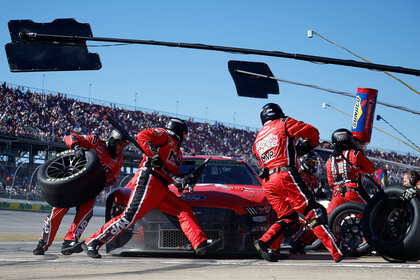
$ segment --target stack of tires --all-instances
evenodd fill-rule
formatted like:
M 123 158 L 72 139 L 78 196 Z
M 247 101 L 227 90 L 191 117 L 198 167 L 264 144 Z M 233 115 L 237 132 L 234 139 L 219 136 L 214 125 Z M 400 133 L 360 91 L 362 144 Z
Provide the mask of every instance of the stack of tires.
M 364 235 L 369 245 L 385 259 L 392 262 L 409 261 L 415 261 L 420 259 L 420 201 L 419 197 L 407 198 L 403 198 L 407 188 L 396 186 L 398 187 L 388 187 L 374 195 L 370 200 L 366 206 L 363 215 L 362 226 Z
M 37 180 L 45 200 L 52 206 L 62 208 L 68 208 L 80 205 L 89 201 L 97 196 L 105 186 L 106 180 L 105 174 L 99 159 L 94 151 L 86 151 L 84 158 L 76 158 L 73 150 L 66 150 L 47 160 L 39 169 L 37 173 Z

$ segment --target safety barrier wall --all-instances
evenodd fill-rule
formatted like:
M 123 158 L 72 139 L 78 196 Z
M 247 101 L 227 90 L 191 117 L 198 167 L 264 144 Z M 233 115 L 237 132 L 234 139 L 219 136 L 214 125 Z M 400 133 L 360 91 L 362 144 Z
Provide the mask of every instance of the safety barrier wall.
M 44 202 L 34 201 L 26 201 L 1 198 L 0 199 L 0 210 L 11 210 L 22 211 L 39 212 L 43 212 L 47 213 L 51 212 L 52 206 L 51 206 Z M 98 216 L 105 216 L 105 207 L 97 206 L 94 209 L 93 215 Z M 75 207 L 69 209 L 68 214 L 75 214 Z

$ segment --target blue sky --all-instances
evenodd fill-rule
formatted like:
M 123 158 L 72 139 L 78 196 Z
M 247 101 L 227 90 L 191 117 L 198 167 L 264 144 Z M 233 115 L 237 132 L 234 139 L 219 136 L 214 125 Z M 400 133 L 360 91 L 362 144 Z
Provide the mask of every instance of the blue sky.
M 228 60 L 242 60 L 264 62 L 268 64 L 276 77 L 356 94 L 358 86 L 378 89 L 378 100 L 403 106 L 419 111 L 420 96 L 382 72 L 334 65 L 320 64 L 290 59 L 166 47 L 139 45 L 88 48 L 92 52 L 99 53 L 103 67 L 100 71 L 10 73 L 3 45 L 10 41 L 7 21 L 14 19 L 31 19 L 37 22 L 50 22 L 56 18 L 74 18 L 80 22 L 90 23 L 94 36 L 191 43 L 198 43 L 304 54 L 356 60 L 352 55 L 316 36 L 311 39 L 307 39 L 307 30 L 311 29 L 374 63 L 420 69 L 419 41 L 420 37 L 420 2 L 415 0 L 349 1 L 169 1 L 55 1 L 3 0 L 0 21 L 0 37 L 2 48 L 0 62 L 0 81 L 70 94 L 104 100 L 204 119 L 213 120 L 260 128 L 259 109 L 268 102 L 278 103 L 286 114 L 318 127 L 322 139 L 329 139 L 335 129 L 343 127 L 350 128 L 351 118 L 331 108 L 323 109 L 321 103 L 326 102 L 341 110 L 353 114 L 354 99 L 309 88 L 280 83 L 280 95 L 270 95 L 268 99 L 239 98 L 227 67 Z M 378 105 L 375 113 L 380 115 L 416 144 L 420 145 L 419 116 Z M 380 131 L 374 130 L 369 147 L 419 154 L 412 149 Z M 420 77 L 401 74 L 393 74 L 415 89 L 420 92 Z M 375 120 L 373 125 L 407 142 L 384 122 Z

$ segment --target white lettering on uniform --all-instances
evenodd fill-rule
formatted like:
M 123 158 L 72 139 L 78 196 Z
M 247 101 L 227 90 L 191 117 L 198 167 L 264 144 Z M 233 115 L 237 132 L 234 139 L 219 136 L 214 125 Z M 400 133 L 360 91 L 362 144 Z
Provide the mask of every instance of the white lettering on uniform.
M 80 224 L 79 225 L 75 231 L 75 235 L 77 240 L 79 239 L 82 234 L 84 230 L 87 226 L 88 225 L 88 221 L 85 220 Z
M 258 154 L 262 157 L 264 153 L 273 148 L 274 147 L 278 146 L 278 139 L 274 134 L 270 133 L 270 134 L 266 136 L 262 139 L 256 143 L 256 150 Z
M 118 222 L 111 227 L 110 232 L 113 236 L 114 235 L 120 232 L 122 228 L 127 228 L 127 226 L 131 223 L 128 220 L 123 217 Z

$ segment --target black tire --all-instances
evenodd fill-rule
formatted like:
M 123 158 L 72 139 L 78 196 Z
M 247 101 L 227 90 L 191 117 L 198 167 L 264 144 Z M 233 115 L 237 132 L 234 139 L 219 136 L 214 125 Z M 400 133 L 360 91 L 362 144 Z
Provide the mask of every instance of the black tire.
M 307 245 L 305 246 L 305 250 L 324 250 L 325 248 L 323 244 L 320 239 L 316 238 L 318 239 L 316 239 L 311 243 L 313 244 Z
M 104 187 L 106 180 L 104 171 L 95 151 L 86 151 L 83 159 L 75 159 L 74 150 L 66 150 L 47 160 L 39 169 L 37 173 L 37 180 L 45 199 L 51 206 L 62 208 L 68 208 L 80 205 L 89 201 L 98 195 Z
M 353 249 L 351 255 L 355 257 L 365 255 L 371 252 L 371 247 L 366 241 L 363 235 L 362 224 L 362 218 L 365 206 L 365 204 L 358 202 L 346 202 L 336 207 L 329 215 L 328 220 L 329 227 L 337 236 L 343 240 Z
M 401 198 L 407 188 L 402 187 L 388 187 L 373 196 L 366 206 L 363 216 L 363 231 L 367 242 L 371 245 L 372 249 L 377 251 L 387 259 L 406 261 L 420 260 L 420 201 L 417 197 L 407 201 Z

